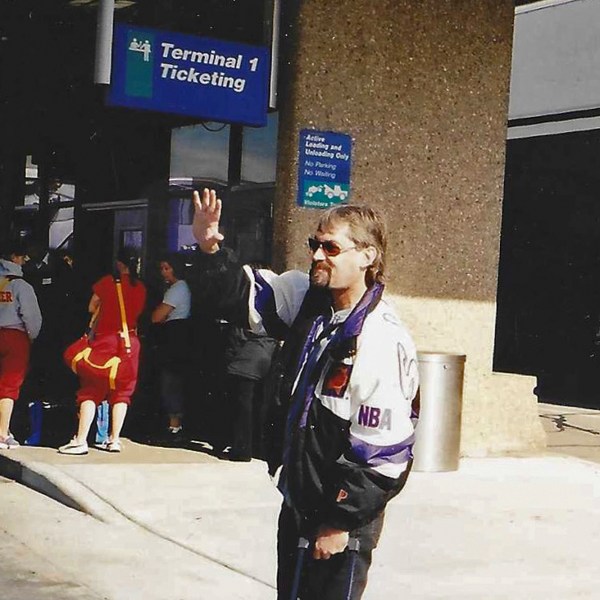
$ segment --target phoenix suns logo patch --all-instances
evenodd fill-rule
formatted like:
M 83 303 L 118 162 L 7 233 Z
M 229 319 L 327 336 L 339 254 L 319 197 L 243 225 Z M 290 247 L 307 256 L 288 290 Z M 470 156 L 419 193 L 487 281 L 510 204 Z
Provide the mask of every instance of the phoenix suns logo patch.
M 322 389 L 322 394 L 331 397 L 340 398 L 344 396 L 348 385 L 352 369 L 352 365 L 347 365 L 343 363 L 334 363 L 328 368 Z

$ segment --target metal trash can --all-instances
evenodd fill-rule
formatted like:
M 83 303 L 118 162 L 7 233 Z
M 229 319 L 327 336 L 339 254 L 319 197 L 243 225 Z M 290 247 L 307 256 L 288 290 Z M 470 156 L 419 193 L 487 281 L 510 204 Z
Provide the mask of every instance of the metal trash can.
M 439 472 L 457 470 L 459 465 L 462 401 L 465 355 L 434 352 L 418 352 L 420 383 L 420 407 L 414 449 L 414 461 L 413 468 L 417 471 Z

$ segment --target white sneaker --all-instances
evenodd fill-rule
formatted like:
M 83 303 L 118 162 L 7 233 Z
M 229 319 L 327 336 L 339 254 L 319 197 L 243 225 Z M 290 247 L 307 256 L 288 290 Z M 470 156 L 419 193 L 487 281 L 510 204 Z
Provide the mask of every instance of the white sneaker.
M 19 442 L 15 439 L 13 435 L 9 432 L 6 437 L 0 437 L 0 449 L 12 449 L 16 448 L 20 446 Z
M 83 455 L 88 454 L 88 446 L 87 442 L 80 443 L 74 438 L 67 444 L 59 447 L 58 452 L 62 454 L 73 455 Z
M 100 442 L 96 442 L 94 445 L 97 449 L 105 451 L 108 450 L 109 441 L 110 440 L 106 439 Z
M 113 441 L 109 441 L 107 445 L 107 448 L 108 452 L 118 453 L 121 452 L 122 446 L 120 440 L 115 440 Z

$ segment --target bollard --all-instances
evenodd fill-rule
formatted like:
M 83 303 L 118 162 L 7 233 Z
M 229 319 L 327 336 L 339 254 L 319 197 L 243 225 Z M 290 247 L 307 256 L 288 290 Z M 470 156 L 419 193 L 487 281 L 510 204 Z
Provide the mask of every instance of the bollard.
M 433 352 L 418 352 L 420 383 L 420 408 L 414 448 L 414 459 L 413 468 L 417 471 L 439 472 L 457 470 L 459 465 L 462 401 L 465 355 Z

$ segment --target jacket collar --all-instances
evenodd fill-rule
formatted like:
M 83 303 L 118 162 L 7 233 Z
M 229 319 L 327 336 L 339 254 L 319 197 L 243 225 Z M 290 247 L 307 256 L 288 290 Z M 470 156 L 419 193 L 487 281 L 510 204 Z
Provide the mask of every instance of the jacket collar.
M 384 284 L 376 283 L 368 288 L 345 321 L 341 324 L 332 341 L 332 353 L 340 358 L 354 354 L 356 350 L 356 339 L 362 331 L 365 319 L 374 309 L 380 301 L 384 290 Z

